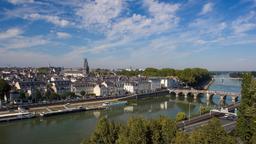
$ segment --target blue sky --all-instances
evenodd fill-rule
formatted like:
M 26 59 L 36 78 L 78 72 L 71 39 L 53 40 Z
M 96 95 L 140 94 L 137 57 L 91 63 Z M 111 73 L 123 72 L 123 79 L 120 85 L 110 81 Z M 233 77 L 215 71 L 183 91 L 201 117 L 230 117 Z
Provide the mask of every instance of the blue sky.
M 39 0 L 0 0 L 0 66 L 46 66 L 49 64 L 57 66 L 74 67 L 78 67 L 82 65 L 82 60 L 84 57 L 88 58 L 90 66 L 94 68 L 124 68 L 131 67 L 135 68 L 156 67 L 158 68 L 169 67 L 180 69 L 188 67 L 203 67 L 212 70 L 256 70 L 256 0 L 154 0 L 72 0 Z

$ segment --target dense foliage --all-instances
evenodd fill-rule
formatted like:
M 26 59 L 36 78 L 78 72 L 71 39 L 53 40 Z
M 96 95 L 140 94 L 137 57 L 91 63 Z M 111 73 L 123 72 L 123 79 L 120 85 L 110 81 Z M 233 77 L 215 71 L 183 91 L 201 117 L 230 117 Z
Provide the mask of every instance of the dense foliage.
M 176 119 L 177 122 L 184 120 L 186 120 L 186 114 L 183 112 L 179 112 L 178 114 L 177 112 Z
M 231 76 L 229 77 L 236 78 L 242 78 L 245 73 L 246 72 L 233 72 L 229 74 Z M 253 72 L 249 72 L 253 75 L 252 76 L 256 77 L 256 72 L 255 71 L 251 71 Z
M 255 143 L 256 137 L 256 92 L 256 82 L 251 74 L 244 74 L 242 84 L 242 89 L 241 93 L 242 95 L 241 102 L 239 108 L 237 127 L 237 134 L 244 143 L 251 143 L 251 144 Z
M 199 87 L 203 84 L 204 84 L 209 81 L 211 80 L 211 78 L 210 74 L 207 69 L 195 68 L 186 68 L 188 69 L 184 69 L 184 70 L 179 72 L 178 75 L 179 79 L 181 80 L 190 86 L 197 87 L 197 86 Z
M 129 71 L 125 70 L 117 72 L 118 75 L 132 76 L 143 75 L 141 76 L 156 77 L 165 77 L 174 76 L 178 77 L 181 81 L 185 82 L 187 85 L 195 87 L 200 87 L 203 83 L 203 85 L 207 82 L 211 80 L 211 76 L 207 69 L 195 68 L 187 68 L 183 70 L 178 70 L 167 68 L 160 69 L 152 68 L 147 68 L 143 71 L 136 70 L 132 71 Z
M 110 121 L 105 118 L 100 119 L 98 123 L 94 133 L 86 140 L 82 143 L 95 144 L 139 144 L 168 144 L 172 143 L 179 144 L 199 144 L 197 143 L 206 144 L 234 144 L 236 139 L 227 134 L 218 119 L 212 119 L 207 125 L 203 126 L 189 134 L 182 131 L 178 130 L 176 126 L 176 122 L 168 118 L 164 117 L 160 117 L 159 119 L 153 120 L 148 120 L 141 118 L 133 118 L 129 119 L 127 125 L 119 124 Z
M 0 100 L 3 100 L 5 95 L 8 96 L 9 91 L 10 93 L 11 87 L 8 83 L 8 82 L 2 79 L 0 79 Z
M 39 67 L 41 68 L 37 68 L 38 73 L 45 74 L 46 74 L 51 70 L 47 67 Z

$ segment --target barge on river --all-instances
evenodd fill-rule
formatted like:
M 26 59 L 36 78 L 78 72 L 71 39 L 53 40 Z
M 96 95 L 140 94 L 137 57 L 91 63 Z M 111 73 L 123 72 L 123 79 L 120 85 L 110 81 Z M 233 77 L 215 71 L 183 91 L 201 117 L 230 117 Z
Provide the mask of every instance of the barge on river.
M 34 118 L 35 117 L 35 113 L 30 112 L 26 111 L 22 111 L 15 113 L 1 114 L 0 117 L 0 122 L 6 122 L 19 120 L 26 119 Z
M 128 102 L 126 101 L 118 101 L 116 102 L 105 102 L 101 105 L 104 107 L 109 107 L 122 106 L 126 105 Z
M 47 110 L 49 111 L 45 112 L 41 112 L 39 115 L 43 117 L 46 117 L 51 116 L 64 114 L 71 113 L 86 111 L 86 108 L 85 108 L 81 106 L 74 108 L 70 108 L 66 107 L 66 106 L 65 104 L 64 109 L 60 110 L 55 110 L 57 111 L 50 110 L 48 107 Z

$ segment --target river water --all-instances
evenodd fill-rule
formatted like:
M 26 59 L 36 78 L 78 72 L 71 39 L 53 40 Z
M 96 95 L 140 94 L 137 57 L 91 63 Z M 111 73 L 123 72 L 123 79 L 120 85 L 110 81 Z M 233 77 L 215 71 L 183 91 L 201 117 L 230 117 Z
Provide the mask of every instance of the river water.
M 115 108 L 107 110 L 101 111 L 91 111 L 79 113 L 56 116 L 45 118 L 39 118 L 27 120 L 13 122 L 7 123 L 0 123 L 0 144 L 79 144 L 82 140 L 90 135 L 94 129 L 99 118 L 99 117 L 103 116 L 107 117 L 112 120 L 120 122 L 125 122 L 131 117 L 137 116 L 141 117 L 150 118 L 157 118 L 162 115 L 174 118 L 177 113 L 181 111 L 194 115 L 199 113 L 200 105 L 207 105 L 205 98 L 203 96 L 199 98 L 196 102 L 188 103 L 188 101 L 180 101 L 182 100 L 173 101 L 174 97 L 168 96 L 164 96 L 156 98 L 148 98 L 139 100 L 135 100 L 129 101 L 127 106 Z M 225 78 L 215 80 L 213 84 L 208 88 L 211 90 L 219 90 L 226 91 L 239 92 L 241 83 L 239 80 L 224 79 L 229 77 L 226 75 L 218 75 L 217 78 Z M 214 96 L 212 101 L 208 105 L 212 106 L 219 105 L 219 98 L 216 96 Z M 227 97 L 226 102 L 227 104 L 232 101 Z

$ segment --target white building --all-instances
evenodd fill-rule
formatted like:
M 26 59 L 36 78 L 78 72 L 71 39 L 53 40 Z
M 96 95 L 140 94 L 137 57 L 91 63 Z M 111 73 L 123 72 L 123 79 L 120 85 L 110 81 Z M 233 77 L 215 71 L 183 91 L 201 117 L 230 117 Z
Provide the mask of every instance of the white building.
M 128 82 L 124 83 L 124 91 L 125 89 L 128 93 L 129 92 L 133 94 L 136 93 L 140 94 L 143 93 L 147 93 L 151 91 L 151 83 L 147 81 L 141 81 L 139 82 Z
M 128 92 L 133 94 L 137 92 L 138 87 L 138 83 L 134 82 L 127 82 L 125 83 L 124 84 L 124 90 Z
M 93 93 L 97 96 L 108 96 L 109 95 L 108 90 L 108 88 L 101 84 L 97 84 L 93 89 Z
M 84 77 L 84 75 L 82 71 L 65 71 L 64 74 L 65 77 L 69 77 L 68 76 L 77 78 L 78 77 Z

